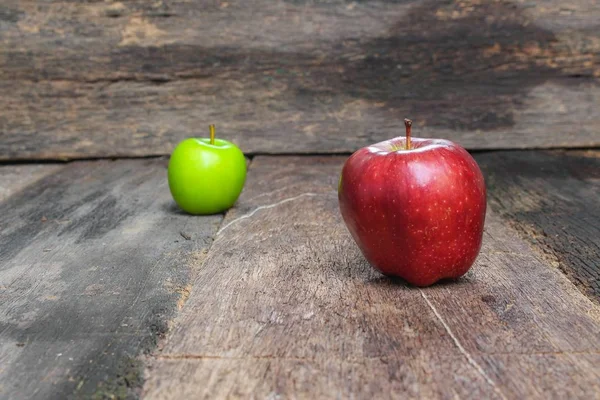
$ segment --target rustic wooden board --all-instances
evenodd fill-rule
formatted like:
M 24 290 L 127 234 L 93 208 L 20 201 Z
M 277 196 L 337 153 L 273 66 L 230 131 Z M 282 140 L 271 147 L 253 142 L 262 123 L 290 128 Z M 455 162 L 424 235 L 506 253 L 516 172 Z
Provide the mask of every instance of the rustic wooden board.
M 189 281 L 203 257 L 222 218 L 218 216 L 202 218 L 183 215 L 173 206 L 167 186 L 165 160 L 154 160 L 86 162 L 68 164 L 6 198 L 0 205 L 0 399 L 124 398 L 135 393 L 141 385 L 141 365 L 136 356 L 151 350 L 167 330 L 170 318 L 183 303 L 189 291 Z M 0 168 L 19 171 L 23 182 L 35 176 L 28 166 Z M 34 166 L 33 173 L 38 174 L 40 169 Z
M 377 141 L 400 135 L 403 131 L 402 119 L 408 115 L 415 120 L 416 135 L 450 138 L 471 149 L 600 146 L 598 113 L 600 64 L 600 5 L 593 0 L 532 2 L 510 1 L 433 2 L 429 0 L 372 2 L 272 0 L 197 1 L 47 2 L 9 0 L 0 7 L 0 92 L 0 159 L 52 159 L 166 154 L 184 137 L 203 135 L 208 123 L 217 123 L 222 134 L 238 143 L 248 153 L 347 153 Z
M 40 179 L 54 172 L 63 166 L 60 164 L 17 164 L 15 165 L 4 165 L 0 166 L 0 202 L 27 186 Z
M 600 151 L 577 151 L 561 152 L 523 151 L 525 152 L 496 152 L 477 154 L 476 158 L 484 171 L 489 189 L 489 199 L 491 207 L 500 215 L 508 220 L 524 238 L 540 248 L 546 258 L 553 266 L 558 267 L 582 288 L 590 296 L 600 302 Z
M 228 213 L 204 263 L 199 269 L 188 301 L 175 321 L 173 330 L 148 370 L 144 398 L 295 398 L 592 398 L 600 391 L 600 308 L 582 294 L 562 273 L 537 257 L 528 244 L 502 223 L 498 215 L 490 210 L 482 252 L 473 270 L 457 283 L 443 284 L 421 290 L 384 278 L 369 267 L 350 237 L 339 216 L 336 192 L 337 181 L 343 157 L 258 157 L 253 160 L 246 189 L 237 207 Z

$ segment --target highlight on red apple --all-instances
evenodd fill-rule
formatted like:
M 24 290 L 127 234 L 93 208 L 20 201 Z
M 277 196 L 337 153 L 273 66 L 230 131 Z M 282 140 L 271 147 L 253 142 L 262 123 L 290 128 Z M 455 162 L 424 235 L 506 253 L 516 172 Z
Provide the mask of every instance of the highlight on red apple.
M 473 265 L 481 247 L 486 210 L 486 189 L 483 176 L 476 162 L 466 150 L 451 141 L 440 139 L 411 138 L 412 121 L 405 119 L 406 135 L 368 146 L 357 151 L 347 160 L 342 170 L 338 192 L 339 203 L 341 214 L 353 238 L 370 264 L 385 275 L 399 277 L 416 286 L 427 286 L 443 279 L 456 279 L 464 275 Z

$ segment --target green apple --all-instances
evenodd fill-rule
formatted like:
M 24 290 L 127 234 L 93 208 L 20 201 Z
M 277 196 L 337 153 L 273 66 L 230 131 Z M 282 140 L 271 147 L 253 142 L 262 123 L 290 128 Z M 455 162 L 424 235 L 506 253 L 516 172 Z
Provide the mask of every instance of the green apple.
M 238 198 L 244 186 L 246 175 L 246 160 L 241 150 L 231 142 L 214 138 L 214 126 L 211 125 L 211 138 L 188 138 L 178 144 L 171 155 L 168 167 L 168 182 L 171 193 L 178 206 L 185 211 L 193 215 L 219 213 L 231 208 Z

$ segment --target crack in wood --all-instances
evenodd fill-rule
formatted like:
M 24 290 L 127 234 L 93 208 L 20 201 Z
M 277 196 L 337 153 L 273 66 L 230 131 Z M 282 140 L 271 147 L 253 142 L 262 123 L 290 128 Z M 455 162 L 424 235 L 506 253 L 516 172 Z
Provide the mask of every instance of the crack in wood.
M 496 384 L 463 346 L 436 308 L 429 299 L 422 288 L 418 288 L 421 296 L 424 299 L 428 306 L 442 325 L 458 349 L 466 358 L 468 362 L 484 379 L 503 399 L 508 399 Z
M 226 224 L 217 232 L 216 237 L 220 236 L 224 231 L 232 225 L 242 220 L 250 218 L 258 212 L 262 210 L 274 208 L 286 203 L 296 200 L 303 197 L 312 197 L 327 194 L 329 193 L 319 193 L 307 192 L 293 197 L 284 199 L 278 202 L 271 204 L 257 207 L 250 212 L 234 219 Z M 331 192 L 330 194 L 335 192 Z M 337 194 L 337 192 L 334 193 Z

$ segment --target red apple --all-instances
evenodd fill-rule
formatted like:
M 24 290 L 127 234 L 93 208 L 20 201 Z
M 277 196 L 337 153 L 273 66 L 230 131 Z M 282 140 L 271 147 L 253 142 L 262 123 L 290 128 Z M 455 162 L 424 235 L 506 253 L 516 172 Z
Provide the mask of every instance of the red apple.
M 482 240 L 486 208 L 486 190 L 483 176 L 476 162 L 466 150 L 451 141 L 438 139 L 410 138 L 411 120 L 405 120 L 407 135 L 372 145 L 358 150 L 347 160 L 343 168 L 338 191 L 341 214 L 352 236 L 371 265 L 386 275 L 399 277 L 416 286 L 428 286 L 444 278 L 456 279 L 465 274 L 473 264 L 480 250 Z

